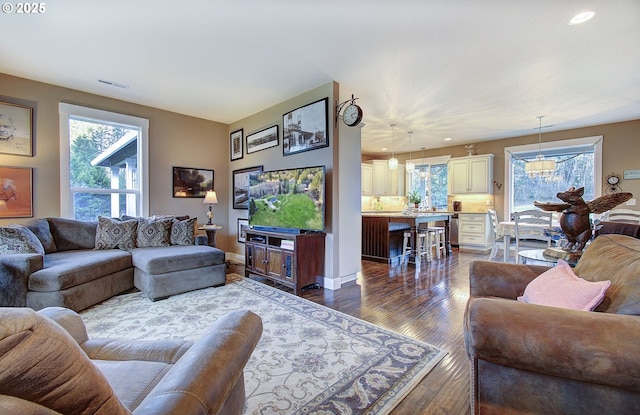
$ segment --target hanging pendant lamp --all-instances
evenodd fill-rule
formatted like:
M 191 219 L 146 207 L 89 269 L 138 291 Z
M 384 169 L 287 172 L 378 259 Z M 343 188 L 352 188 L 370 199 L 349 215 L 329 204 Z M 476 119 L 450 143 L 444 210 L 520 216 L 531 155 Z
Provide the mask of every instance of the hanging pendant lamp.
M 392 158 L 389 159 L 388 162 L 389 169 L 394 170 L 398 169 L 398 160 L 395 156 L 394 144 L 395 132 L 394 127 L 395 129 L 396 124 L 390 124 L 390 125 L 392 129 Z
M 554 173 L 556 169 L 556 161 L 554 160 L 546 159 L 542 153 L 541 148 L 541 140 L 542 118 L 545 116 L 538 116 L 539 122 L 539 149 L 538 154 L 533 161 L 527 161 L 525 164 L 525 173 L 531 178 L 539 177 L 542 178 L 547 178 L 551 177 Z
M 413 173 L 415 169 L 415 165 L 412 161 L 412 154 L 411 149 L 410 151 L 410 156 L 408 161 L 407 161 L 405 165 L 405 169 L 407 173 L 411 174 Z M 409 143 L 410 149 L 412 144 L 411 139 L 413 133 L 414 132 L 410 131 L 408 132 L 409 136 Z

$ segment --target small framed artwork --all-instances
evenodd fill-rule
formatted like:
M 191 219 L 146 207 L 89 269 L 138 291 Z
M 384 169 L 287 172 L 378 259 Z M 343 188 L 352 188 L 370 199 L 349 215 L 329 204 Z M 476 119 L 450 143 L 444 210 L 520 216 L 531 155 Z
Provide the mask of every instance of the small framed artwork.
M 0 218 L 20 218 L 33 217 L 32 192 L 32 168 L 0 166 L 0 183 L 3 185 L 0 188 Z
M 32 141 L 33 123 L 32 118 L 33 108 L 4 102 L 0 102 L 0 153 L 28 156 L 32 156 Z
M 247 154 L 248 154 L 274 147 L 279 144 L 279 136 L 278 125 L 274 125 L 274 126 L 264 129 L 246 136 L 246 150 Z
M 328 127 L 328 97 L 296 109 L 287 113 L 283 114 L 283 155 L 286 156 L 301 152 L 313 150 L 320 148 L 329 146 Z
M 180 167 L 173 167 L 173 197 L 180 198 L 204 198 L 207 190 L 214 190 L 214 170 L 196 168 Z
M 243 243 L 247 242 L 246 241 L 246 232 L 249 227 L 249 223 L 248 219 L 244 219 L 238 218 L 237 223 L 237 228 L 238 242 Z
M 231 161 L 237 160 L 243 158 L 243 128 L 235 131 L 230 134 L 230 144 L 231 158 L 230 156 Z
M 233 171 L 233 188 L 234 194 L 233 209 L 243 209 L 247 210 L 249 206 L 249 194 L 250 178 L 251 174 L 260 172 L 263 170 L 263 166 L 257 166 L 236 170 Z

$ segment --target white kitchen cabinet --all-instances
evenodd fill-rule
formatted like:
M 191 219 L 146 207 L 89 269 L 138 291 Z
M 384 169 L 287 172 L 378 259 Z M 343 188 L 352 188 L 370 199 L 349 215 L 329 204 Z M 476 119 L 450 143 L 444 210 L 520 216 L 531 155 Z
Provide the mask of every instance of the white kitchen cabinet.
M 452 195 L 458 194 L 481 193 L 492 193 L 493 169 L 493 154 L 488 154 L 484 155 L 470 156 L 467 157 L 453 158 L 448 161 L 448 193 Z
M 460 249 L 486 251 L 491 249 L 492 242 L 490 236 L 490 230 L 489 215 L 486 213 L 460 213 L 458 216 L 458 240 Z
M 405 174 L 404 165 L 398 165 L 398 169 L 394 170 L 389 169 L 387 160 L 372 160 L 372 196 L 402 196 L 405 194 L 404 183 L 404 178 Z
M 369 196 L 373 195 L 373 168 L 371 164 L 361 163 L 361 192 L 363 196 Z

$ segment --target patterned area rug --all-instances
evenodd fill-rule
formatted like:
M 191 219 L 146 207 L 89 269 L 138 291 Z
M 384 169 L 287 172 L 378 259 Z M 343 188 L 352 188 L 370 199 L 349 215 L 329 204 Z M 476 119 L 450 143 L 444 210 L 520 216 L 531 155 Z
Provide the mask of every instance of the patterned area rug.
M 388 414 L 446 354 L 433 346 L 383 329 L 374 325 L 235 274 L 228 274 L 226 286 L 199 290 L 152 302 L 138 292 L 114 297 L 81 313 L 91 337 L 103 337 L 137 339 L 177 339 L 196 340 L 219 317 L 229 311 L 239 309 L 250 309 L 263 319 L 264 330 L 261 339 L 245 369 L 245 381 L 247 396 L 246 414 L 258 415 L 313 414 L 321 415 L 338 414 Z

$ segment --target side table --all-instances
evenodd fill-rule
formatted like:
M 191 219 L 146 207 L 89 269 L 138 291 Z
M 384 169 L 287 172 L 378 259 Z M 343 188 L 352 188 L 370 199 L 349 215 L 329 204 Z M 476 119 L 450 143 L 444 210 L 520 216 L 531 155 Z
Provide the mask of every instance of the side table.
M 212 225 L 204 225 L 199 227 L 198 230 L 204 230 L 206 233 L 208 240 L 208 245 L 214 247 L 216 247 L 216 231 L 222 229 L 222 226 L 214 224 Z

